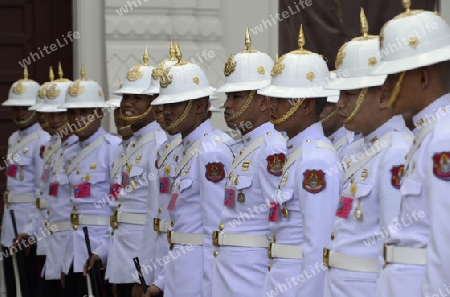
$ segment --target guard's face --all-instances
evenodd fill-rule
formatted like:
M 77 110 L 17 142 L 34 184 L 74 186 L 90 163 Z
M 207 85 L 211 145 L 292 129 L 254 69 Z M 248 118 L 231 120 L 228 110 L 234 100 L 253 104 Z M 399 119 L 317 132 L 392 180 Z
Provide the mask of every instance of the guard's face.
M 248 122 L 253 122 L 251 117 L 259 114 L 259 106 L 257 106 L 257 94 L 255 94 L 253 99 L 248 108 L 242 115 L 235 119 L 231 121 L 230 120 L 235 114 L 239 112 L 244 105 L 249 96 L 250 91 L 240 91 L 238 92 L 233 92 L 227 93 L 227 98 L 224 104 L 225 109 L 224 114 L 224 118 L 226 123 L 229 128 L 233 129 L 237 129 L 241 122 L 245 123 Z
M 58 131 L 53 133 L 59 133 L 62 139 L 64 135 L 68 135 L 72 134 L 68 126 L 68 119 L 67 112 L 51 112 L 53 113 L 48 113 L 48 118 L 49 128 L 53 131 Z
M 48 117 L 48 113 L 38 112 L 36 112 L 37 121 L 44 131 L 45 131 L 51 134 L 52 133 L 50 129 L 49 128 Z
M 296 100 L 295 99 L 273 98 L 273 96 L 270 100 L 270 120 L 273 121 L 277 120 L 283 117 L 292 107 L 296 102 Z M 294 121 L 295 115 L 291 116 L 288 120 L 284 122 L 279 124 L 275 124 L 275 126 L 276 130 L 281 131 L 286 131 L 290 130 L 290 128 L 294 123 Z
M 333 133 L 339 129 L 343 124 L 343 117 L 337 113 L 336 114 L 329 118 L 324 122 L 322 122 L 322 124 L 325 135 L 329 135 Z M 319 116 L 319 120 L 321 121 L 326 118 L 330 115 L 335 111 L 337 107 L 335 103 L 327 102 L 329 103 L 326 103 L 324 108 Z
M 169 128 L 181 118 L 185 110 L 188 105 L 189 101 L 182 102 L 162 105 L 163 109 L 164 121 L 166 129 Z M 189 126 L 191 119 L 196 114 L 189 113 L 183 121 L 178 125 L 172 129 L 166 131 L 170 134 L 173 135 L 180 133 Z
M 155 118 L 155 119 L 161 127 L 163 129 L 165 129 L 165 124 L 163 110 L 163 105 L 155 105 L 154 107 L 153 105 L 153 110 Z
M 13 106 L 12 109 L 12 118 L 15 123 L 19 128 L 20 129 L 26 128 L 32 125 L 36 120 L 36 116 L 34 111 L 31 111 L 27 109 L 30 107 L 24 106 Z
M 368 122 L 374 113 L 378 113 L 380 106 L 380 92 L 381 92 L 379 88 L 369 88 L 365 96 L 365 98 L 359 110 L 356 115 L 351 122 L 343 124 L 348 130 L 365 134 Z M 351 90 L 341 91 L 339 99 L 337 105 L 339 109 L 339 115 L 346 119 L 351 115 L 355 108 L 362 89 L 357 89 L 355 90 Z
M 101 124 L 101 120 L 103 116 L 103 112 L 98 108 L 75 108 L 71 109 L 68 109 L 67 113 L 70 126 L 71 126 L 74 131 L 75 135 L 81 138 L 86 138 L 91 136 L 97 131 Z
M 120 112 L 120 108 L 115 108 L 114 111 L 114 121 L 117 131 L 118 134 L 122 137 L 131 137 L 133 134 L 132 130 L 130 128 L 126 128 L 127 126 L 127 124 L 123 121 L 122 116 Z
M 154 98 L 152 95 L 132 94 L 123 94 L 120 107 L 123 113 L 127 117 L 132 117 L 139 116 L 145 113 L 150 107 L 151 103 Z M 153 116 L 152 112 L 148 116 Z

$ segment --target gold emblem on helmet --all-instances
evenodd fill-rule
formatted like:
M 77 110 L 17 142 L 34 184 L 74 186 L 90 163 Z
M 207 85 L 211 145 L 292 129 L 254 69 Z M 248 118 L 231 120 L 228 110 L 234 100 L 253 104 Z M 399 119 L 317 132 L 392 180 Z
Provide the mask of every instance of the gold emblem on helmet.
M 50 88 L 47 91 L 46 89 L 46 94 L 47 98 L 52 100 L 53 99 L 57 98 L 60 94 L 61 91 L 57 89 L 57 85 L 56 84 L 52 84 Z
M 80 86 L 80 80 L 76 80 L 68 89 L 68 93 L 73 97 L 75 97 L 83 93 L 84 91 L 84 86 Z
M 377 57 L 370 57 L 368 60 L 368 65 L 371 66 L 375 66 L 378 62 L 376 58 Z
M 306 74 L 306 78 L 312 82 L 315 78 L 315 74 L 313 72 L 309 72 Z
M 285 68 L 285 64 L 282 63 L 283 59 L 284 61 L 285 56 L 278 57 L 278 54 L 277 54 L 275 63 L 272 69 L 271 74 L 272 77 L 275 77 L 282 73 L 283 69 Z
M 237 65 L 237 63 L 238 62 L 234 61 L 233 62 L 234 56 L 235 55 L 231 54 L 225 64 L 224 69 L 224 73 L 227 77 L 234 72 L 235 69 Z
M 26 86 L 23 85 L 21 81 L 20 81 L 12 88 L 12 92 L 17 95 L 23 94 L 26 90 Z
M 165 68 L 167 69 L 163 69 L 159 80 L 161 88 L 167 88 L 170 83 L 171 85 L 173 76 L 170 73 L 169 75 L 170 68 Z
M 127 80 L 133 82 L 143 77 L 144 72 L 140 70 L 139 71 L 140 65 L 141 64 L 138 64 L 132 69 L 128 71 L 126 76 Z

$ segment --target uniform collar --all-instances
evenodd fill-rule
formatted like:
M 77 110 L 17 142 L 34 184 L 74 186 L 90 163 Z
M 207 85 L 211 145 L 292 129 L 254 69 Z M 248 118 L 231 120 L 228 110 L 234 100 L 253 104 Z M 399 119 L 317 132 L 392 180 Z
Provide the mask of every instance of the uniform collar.
M 343 137 L 348 134 L 348 130 L 344 127 L 343 126 L 340 128 L 332 134 L 329 138 L 329 139 L 333 145 Z
M 427 124 L 434 119 L 436 119 L 450 112 L 450 94 L 446 94 L 431 103 L 417 114 L 418 115 L 413 116 L 413 120 L 415 127 L 419 129 Z
M 121 145 L 122 143 L 123 148 L 126 150 L 129 145 L 133 140 L 134 137 L 133 136 L 131 137 L 130 138 L 126 140 L 122 140 Z
M 243 142 L 244 146 L 247 146 L 256 139 L 261 136 L 265 134 L 275 133 L 276 132 L 273 124 L 269 122 L 267 122 L 263 124 L 244 135 L 242 137 Z
M 19 130 L 19 137 L 22 138 L 23 138 L 31 134 L 32 133 L 39 131 L 41 129 L 38 123 L 36 123 L 31 126 L 25 129 L 21 130 Z
M 199 139 L 206 134 L 212 131 L 213 129 L 212 125 L 210 120 L 208 119 L 201 124 L 195 129 L 190 134 L 183 138 L 182 143 L 183 141 L 183 146 L 187 149 L 197 140 Z
M 310 142 L 312 138 L 313 139 L 317 139 L 319 137 L 324 136 L 322 124 L 319 122 L 317 122 L 308 127 L 304 130 L 295 136 L 287 140 L 287 150 L 288 154 L 292 153 L 294 150 L 305 142 Z
M 386 122 L 384 123 L 380 126 L 374 131 L 364 138 L 364 143 L 367 144 L 371 145 L 388 133 L 392 131 L 400 131 L 404 129 L 405 127 L 405 122 L 402 116 L 400 115 L 395 115 Z
M 78 141 L 78 137 L 76 135 L 72 135 L 70 136 L 63 142 L 61 146 L 65 148 L 69 147 L 70 146 L 77 141 Z
M 84 141 L 80 141 L 80 145 L 83 149 L 84 148 L 88 146 L 98 138 L 107 133 L 106 132 L 101 126 L 93 135 Z
M 173 135 L 172 135 L 168 133 L 166 133 L 167 137 L 167 142 L 169 143 L 175 139 L 181 136 L 181 134 L 180 133 Z
M 149 133 L 156 130 L 156 129 L 160 129 L 160 125 L 155 121 L 154 121 L 143 127 L 139 130 L 134 133 L 133 135 L 136 140 L 138 140 L 143 136 L 144 136 Z

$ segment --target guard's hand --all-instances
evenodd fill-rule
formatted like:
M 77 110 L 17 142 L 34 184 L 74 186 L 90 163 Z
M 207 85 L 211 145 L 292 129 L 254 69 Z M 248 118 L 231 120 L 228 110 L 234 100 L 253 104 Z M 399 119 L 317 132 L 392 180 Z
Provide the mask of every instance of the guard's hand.
M 157 286 L 153 285 L 149 286 L 151 287 L 148 287 L 146 292 L 144 296 L 145 297 L 154 297 L 158 296 L 163 292 Z
M 91 254 L 93 255 L 89 258 L 87 260 L 83 268 L 83 274 L 85 277 L 87 272 L 88 273 L 95 264 L 97 261 L 101 261 L 100 257 L 96 254 Z
M 12 246 L 16 247 L 17 250 L 24 250 L 25 254 L 25 256 L 28 256 L 30 253 L 31 249 L 31 245 L 29 241 L 30 236 L 26 233 L 21 233 L 13 240 L 13 244 Z M 21 247 L 18 246 L 20 245 Z

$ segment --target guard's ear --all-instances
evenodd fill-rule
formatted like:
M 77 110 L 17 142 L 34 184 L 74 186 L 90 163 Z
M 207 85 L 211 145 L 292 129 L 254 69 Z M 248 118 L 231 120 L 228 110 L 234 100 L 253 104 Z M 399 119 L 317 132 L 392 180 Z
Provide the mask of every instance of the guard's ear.
M 260 102 L 259 107 L 261 112 L 263 112 L 269 110 L 270 110 L 270 97 L 262 95 L 257 94 L 260 98 Z

